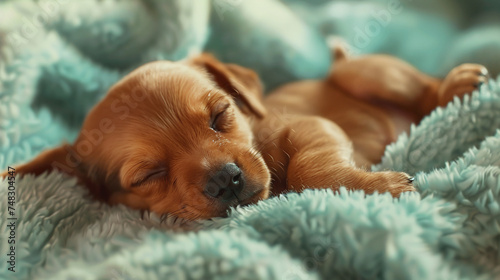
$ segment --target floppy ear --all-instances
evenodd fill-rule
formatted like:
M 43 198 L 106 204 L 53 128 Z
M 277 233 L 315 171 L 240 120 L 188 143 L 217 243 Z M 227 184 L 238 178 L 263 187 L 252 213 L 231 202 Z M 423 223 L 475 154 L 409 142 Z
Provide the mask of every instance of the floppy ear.
M 260 118 L 263 118 L 267 112 L 262 102 L 263 94 L 262 85 L 256 73 L 249 69 L 233 64 L 226 64 L 219 61 L 212 55 L 205 53 L 189 60 L 190 62 L 206 70 L 212 77 L 215 83 L 222 89 L 234 97 L 238 105 L 242 110 L 244 112 L 249 112 Z
M 74 150 L 72 146 L 68 144 L 64 144 L 60 146 L 49 150 L 44 151 L 31 161 L 27 163 L 14 167 L 15 176 L 28 174 L 39 175 L 45 172 L 49 172 L 56 170 L 66 173 L 73 176 L 77 177 L 79 182 L 87 186 L 93 196 L 99 199 L 106 199 L 104 191 L 96 185 L 95 180 L 93 180 L 84 174 L 85 167 L 81 159 Z M 0 179 L 9 176 L 8 171 L 0 173 Z
M 69 145 L 65 144 L 56 148 L 44 151 L 35 158 L 29 162 L 19 166 L 15 167 L 15 175 L 27 174 L 40 175 L 46 171 L 57 170 L 61 170 L 67 173 L 72 174 L 75 168 L 64 165 L 68 151 Z M 3 177 L 6 174 L 2 172 L 1 176 Z

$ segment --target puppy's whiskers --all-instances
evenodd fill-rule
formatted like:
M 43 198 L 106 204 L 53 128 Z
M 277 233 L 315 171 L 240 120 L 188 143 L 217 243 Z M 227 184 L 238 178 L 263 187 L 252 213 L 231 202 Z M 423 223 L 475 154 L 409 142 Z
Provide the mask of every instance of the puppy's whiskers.
M 251 158 L 250 160 L 251 164 L 259 164 L 261 160 L 261 153 L 254 148 L 253 147 L 250 151 Z

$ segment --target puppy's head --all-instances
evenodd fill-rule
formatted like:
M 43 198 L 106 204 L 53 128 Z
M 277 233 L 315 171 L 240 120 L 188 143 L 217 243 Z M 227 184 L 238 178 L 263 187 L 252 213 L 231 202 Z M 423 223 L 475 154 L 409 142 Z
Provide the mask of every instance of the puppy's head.
M 207 218 L 224 215 L 230 206 L 253 203 L 268 196 L 270 180 L 269 172 L 263 160 L 253 145 L 253 135 L 248 121 L 250 117 L 262 118 L 266 113 L 261 101 L 262 92 L 258 78 L 252 71 L 235 65 L 225 64 L 208 55 L 202 55 L 196 58 L 181 62 L 168 62 L 164 61 L 147 64 L 132 72 L 113 87 L 106 96 L 88 115 L 79 136 L 73 145 L 65 145 L 45 153 L 32 162 L 18 168 L 17 172 L 38 174 L 46 170 L 56 168 L 79 177 L 97 197 L 112 203 L 121 203 L 137 209 L 147 209 L 160 214 L 170 213 L 186 219 Z

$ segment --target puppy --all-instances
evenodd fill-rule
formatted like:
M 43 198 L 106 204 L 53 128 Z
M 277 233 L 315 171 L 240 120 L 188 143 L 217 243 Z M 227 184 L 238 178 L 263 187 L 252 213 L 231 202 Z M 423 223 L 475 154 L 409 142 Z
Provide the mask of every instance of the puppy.
M 90 111 L 76 141 L 44 152 L 32 161 L 16 168 L 16 173 L 37 175 L 50 170 L 57 170 L 76 176 L 95 198 L 111 204 L 123 204 L 136 209 L 150 210 L 159 214 L 169 214 L 192 220 L 226 215 L 229 207 L 254 203 L 269 196 L 291 191 L 299 192 L 306 188 L 330 188 L 336 191 L 341 185 L 353 190 L 363 190 L 368 194 L 375 192 L 388 192 L 397 198 L 402 192 L 414 191 L 409 175 L 397 172 L 367 172 L 366 168 L 380 160 L 386 145 L 394 141 L 399 133 L 408 129 L 412 122 L 417 122 L 437 106 L 443 106 L 453 98 L 470 92 L 486 80 L 486 69 L 479 65 L 463 65 L 453 70 L 443 81 L 424 75 L 409 65 L 393 57 L 377 55 L 348 59 L 343 51 L 337 50 L 337 60 L 330 74 L 322 81 L 303 81 L 286 85 L 272 93 L 264 100 L 260 80 L 253 71 L 233 64 L 225 64 L 206 54 L 180 62 L 159 61 L 147 64 L 132 72 L 111 88 L 105 98 Z

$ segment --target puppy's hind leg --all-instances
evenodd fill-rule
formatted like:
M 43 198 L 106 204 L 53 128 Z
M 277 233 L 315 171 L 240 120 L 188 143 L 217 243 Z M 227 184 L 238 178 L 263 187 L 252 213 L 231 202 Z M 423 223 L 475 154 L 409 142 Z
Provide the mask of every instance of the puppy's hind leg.
M 407 63 L 395 57 L 384 55 L 368 55 L 345 60 L 335 63 L 327 79 L 328 82 L 333 84 L 344 92 L 362 100 L 384 102 L 394 105 L 414 114 L 418 117 L 422 117 L 431 111 L 434 108 L 428 108 L 428 98 L 434 94 L 439 88 L 441 81 L 432 77 L 425 75 Z
M 451 101 L 452 101 L 455 96 L 462 98 L 465 94 L 471 93 L 482 85 L 488 82 L 489 75 L 487 70 L 484 66 L 477 64 L 463 64 L 451 70 L 441 84 L 437 92 L 437 106 L 444 106 Z
M 444 106 L 456 96 L 460 97 L 475 90 L 482 84 L 487 82 L 488 71 L 484 66 L 476 64 L 464 64 L 453 69 L 444 80 L 426 75 L 407 63 L 397 58 L 385 55 L 370 55 L 340 61 L 335 64 L 327 80 L 347 93 L 357 98 L 373 101 L 383 101 L 397 106 L 416 115 L 420 119 L 439 106 Z

